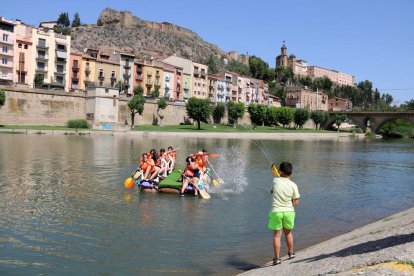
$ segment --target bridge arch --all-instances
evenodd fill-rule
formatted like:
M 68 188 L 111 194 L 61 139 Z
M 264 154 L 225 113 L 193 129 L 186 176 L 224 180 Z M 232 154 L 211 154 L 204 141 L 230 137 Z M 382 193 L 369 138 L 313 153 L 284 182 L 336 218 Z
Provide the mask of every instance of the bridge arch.
M 348 119 L 352 120 L 353 123 L 361 128 L 365 133 L 369 126 L 372 132 L 377 133 L 382 125 L 386 122 L 395 119 L 403 119 L 408 121 L 414 124 L 414 112 L 401 112 L 397 111 L 391 112 L 354 112 L 350 111 L 350 112 L 331 111 L 329 114 L 328 125 L 331 126 L 334 122 L 337 114 L 342 114 L 346 115 Z

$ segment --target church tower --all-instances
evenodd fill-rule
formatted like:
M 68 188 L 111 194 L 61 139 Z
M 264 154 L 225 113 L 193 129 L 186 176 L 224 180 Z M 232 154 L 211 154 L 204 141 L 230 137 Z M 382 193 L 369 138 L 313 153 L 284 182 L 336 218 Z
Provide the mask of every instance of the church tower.
M 276 59 L 276 68 L 282 66 L 287 67 L 288 65 L 288 61 L 287 48 L 285 44 L 285 41 L 283 41 L 283 44 L 281 48 L 281 55 L 277 56 Z

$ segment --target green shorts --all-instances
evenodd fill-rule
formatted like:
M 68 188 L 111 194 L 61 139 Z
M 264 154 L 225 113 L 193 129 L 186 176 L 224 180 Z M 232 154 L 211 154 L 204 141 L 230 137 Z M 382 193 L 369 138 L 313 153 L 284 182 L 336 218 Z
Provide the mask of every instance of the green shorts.
M 269 217 L 268 228 L 272 230 L 281 230 L 282 228 L 286 229 L 291 230 L 294 228 L 295 213 L 294 211 L 289 211 L 291 212 L 269 212 L 268 217 Z

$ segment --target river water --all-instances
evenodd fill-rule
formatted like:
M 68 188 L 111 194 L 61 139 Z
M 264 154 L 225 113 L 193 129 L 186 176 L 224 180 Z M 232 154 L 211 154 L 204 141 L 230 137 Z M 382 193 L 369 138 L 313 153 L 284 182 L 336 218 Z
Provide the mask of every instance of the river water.
M 181 274 L 235 274 L 258 266 L 272 259 L 272 232 L 267 229 L 267 213 L 270 208 L 270 192 L 272 176 L 268 160 L 253 140 L 139 136 L 69 136 L 0 134 L 0 274 L 132 274 L 136 275 L 176 273 Z M 294 164 L 292 179 L 297 183 L 301 196 L 294 233 L 297 250 L 414 206 L 414 141 L 370 141 L 342 138 L 330 141 L 312 141 L 264 140 L 261 146 L 278 162 L 286 160 Z M 151 149 L 170 146 L 181 148 L 177 152 L 179 165 L 183 165 L 185 156 L 205 148 L 210 152 L 219 153 L 221 157 L 210 160 L 219 175 L 227 183 L 211 188 L 211 200 L 188 197 L 181 198 L 174 194 L 140 192 L 138 189 L 126 190 L 122 182 L 133 172 L 140 154 Z

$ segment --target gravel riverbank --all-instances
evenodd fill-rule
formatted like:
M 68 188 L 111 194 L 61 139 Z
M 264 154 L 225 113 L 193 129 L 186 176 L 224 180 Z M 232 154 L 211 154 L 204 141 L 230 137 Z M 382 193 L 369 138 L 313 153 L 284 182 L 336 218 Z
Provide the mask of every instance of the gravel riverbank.
M 339 275 L 414 275 L 414 208 L 412 208 L 396 214 L 321 243 L 302 250 L 296 253 L 296 258 L 288 260 L 286 256 L 282 258 L 282 264 L 274 266 L 269 263 L 263 267 L 246 272 L 241 275 L 330 275 L 334 274 Z M 286 247 L 284 243 L 282 249 Z

